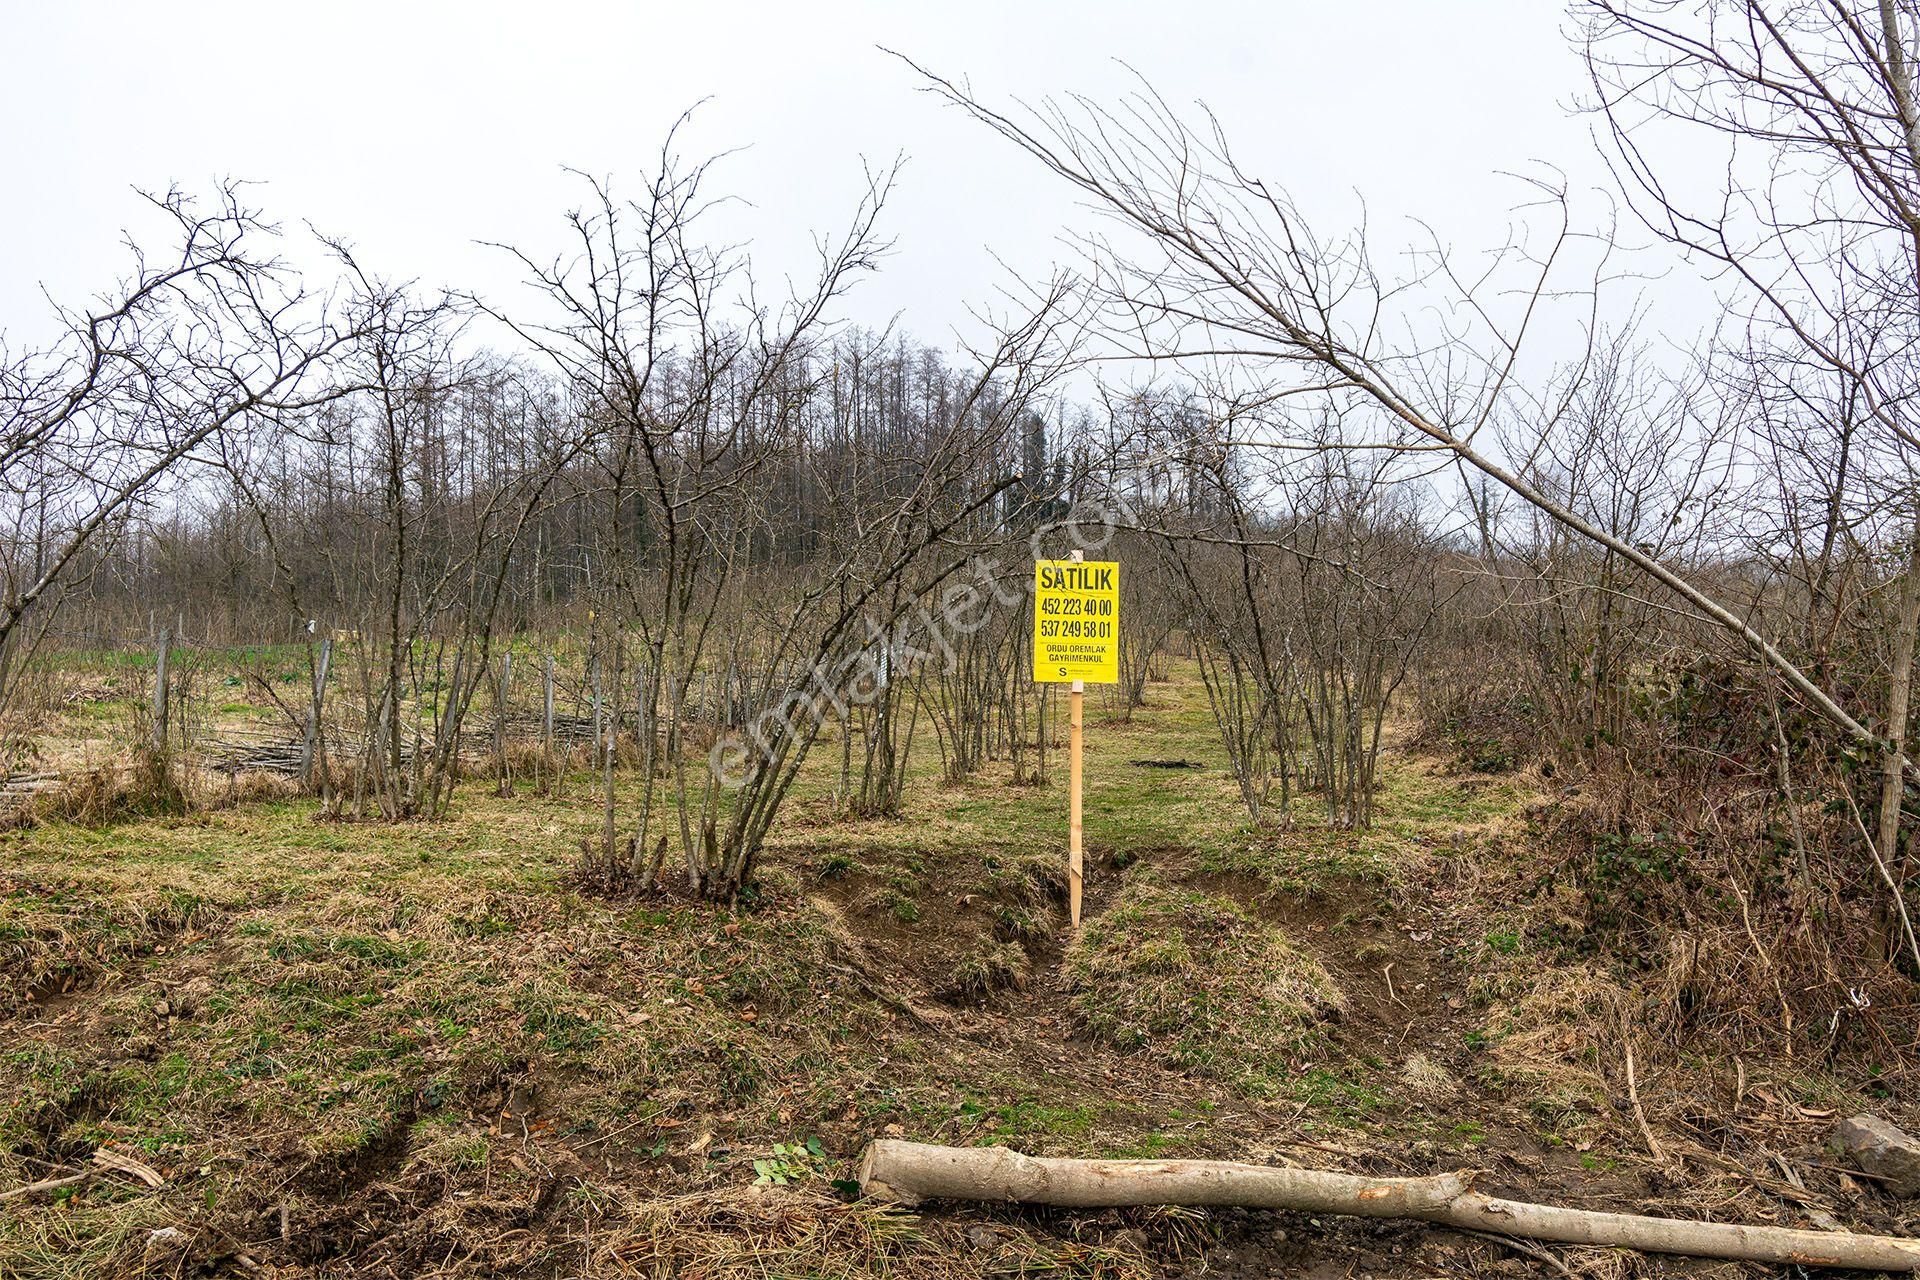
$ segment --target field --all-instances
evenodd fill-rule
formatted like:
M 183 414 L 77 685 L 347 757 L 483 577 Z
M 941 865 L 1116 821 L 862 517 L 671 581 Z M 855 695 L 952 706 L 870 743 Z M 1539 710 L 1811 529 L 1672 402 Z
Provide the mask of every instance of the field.
M 0 1203 L 0 1275 L 548 1276 L 1463 1275 L 1539 1271 L 1538 1251 L 1416 1226 L 1245 1213 L 940 1211 L 913 1216 L 852 1200 L 845 1181 L 864 1142 L 886 1135 L 1050 1154 L 1221 1157 L 1385 1173 L 1475 1168 L 1485 1189 L 1581 1206 L 1898 1232 L 1920 1226 L 1822 1151 L 1835 1116 L 1869 1108 L 1913 1126 L 1912 1082 L 1830 1062 L 1668 1055 L 1627 1074 L 1618 1028 L 1671 996 L 1660 956 L 1635 973 L 1601 967 L 1580 944 L 1549 836 L 1557 797 L 1533 774 L 1480 775 L 1397 731 L 1371 832 L 1249 829 L 1194 672 L 1176 665 L 1127 723 L 1092 716 L 1088 734 L 1089 921 L 1075 940 L 1064 914 L 1065 761 L 1056 753 L 1050 786 L 1012 786 L 1003 762 L 960 784 L 942 783 L 929 734 L 920 736 L 903 819 L 846 822 L 831 815 L 835 744 L 817 747 L 753 892 L 732 910 L 668 894 L 609 900 L 570 880 L 579 842 L 599 820 L 584 776 L 554 795 L 492 796 L 488 779 L 468 781 L 444 823 L 318 822 L 311 800 L 282 796 L 82 825 L 54 817 L 0 835 L 0 1186 L 60 1177 L 108 1149 L 158 1177 L 112 1174 Z M 1743 1274 L 1739 1267 L 1555 1250 L 1573 1273 Z M 265 718 L 242 689 L 228 714 Z

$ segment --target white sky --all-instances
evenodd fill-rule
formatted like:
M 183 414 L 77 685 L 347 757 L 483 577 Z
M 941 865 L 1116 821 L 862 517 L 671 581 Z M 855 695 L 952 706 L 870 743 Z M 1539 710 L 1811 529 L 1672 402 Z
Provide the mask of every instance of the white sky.
M 1009 268 L 1037 278 L 1070 254 L 1057 237 L 1078 215 L 1062 190 L 1009 146 L 916 90 L 911 71 L 874 47 L 890 45 L 996 99 L 1078 90 L 1109 99 L 1127 88 L 1129 62 L 1176 104 L 1203 98 L 1221 118 L 1247 166 L 1288 188 L 1325 227 L 1347 226 L 1364 195 L 1377 246 L 1413 237 L 1407 217 L 1425 217 L 1462 249 L 1497 246 L 1521 188 L 1498 172 L 1548 160 L 1579 189 L 1606 185 L 1585 120 L 1566 109 L 1583 81 L 1553 0 L 1212 3 L 800 3 L 662 4 L 588 0 L 505 3 L 61 3 L 3 0 L 7 38 L 0 50 L 0 149 L 13 194 L 0 208 L 0 327 L 22 340 L 45 336 L 41 286 L 70 304 L 108 287 L 127 261 L 116 240 L 141 214 L 132 186 L 205 188 L 221 175 L 252 180 L 269 215 L 346 237 L 380 274 L 480 292 L 511 306 L 518 273 L 477 240 L 512 241 L 542 256 L 565 248 L 560 217 L 581 194 L 562 166 L 621 177 L 649 162 L 674 116 L 703 97 L 687 152 L 747 147 L 719 170 L 726 187 L 750 202 L 733 234 L 751 237 L 762 277 L 805 268 L 812 234 L 841 227 L 863 185 L 862 161 L 910 160 L 884 223 L 897 252 L 848 302 L 845 318 L 878 327 L 896 316 L 913 335 L 945 347 L 973 304 L 991 301 Z

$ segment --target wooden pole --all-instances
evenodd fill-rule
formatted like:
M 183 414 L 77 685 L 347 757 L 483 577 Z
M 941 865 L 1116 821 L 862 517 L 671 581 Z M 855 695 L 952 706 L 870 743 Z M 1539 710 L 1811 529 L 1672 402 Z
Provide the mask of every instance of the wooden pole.
M 313 677 L 310 701 L 303 739 L 300 777 L 303 786 L 311 786 L 313 782 L 313 771 L 316 759 L 323 711 L 323 700 L 329 672 L 332 638 L 322 640 Z
M 1081 918 L 1083 890 L 1083 762 L 1082 758 L 1084 689 L 1082 680 L 1073 680 L 1070 694 L 1070 831 L 1068 869 L 1071 925 L 1078 930 Z
M 590 668 L 592 719 L 592 741 L 595 767 L 597 768 L 600 760 L 602 729 L 602 710 L 599 659 L 597 655 L 591 659 Z
M 1070 917 L 1071 926 L 1077 930 L 1081 920 L 1083 891 L 1083 720 L 1084 682 L 1075 678 L 1070 685 L 1070 812 L 1068 870 Z M 1071 553 L 1072 562 L 1082 562 L 1085 556 L 1079 549 Z
M 494 751 L 496 763 L 498 791 L 503 796 L 510 796 L 512 792 L 511 775 L 505 750 L 507 727 L 507 707 L 511 666 L 511 649 L 502 652 L 499 678 L 495 702 L 494 733 Z
M 543 713 L 542 734 L 543 754 L 548 757 L 552 756 L 554 735 L 555 693 L 554 657 L 550 653 L 545 656 L 543 667 Z
M 152 727 L 151 747 L 156 756 L 164 756 L 168 743 L 169 676 L 168 659 L 171 636 L 170 630 L 162 628 L 159 633 L 155 658 L 155 681 L 152 700 Z

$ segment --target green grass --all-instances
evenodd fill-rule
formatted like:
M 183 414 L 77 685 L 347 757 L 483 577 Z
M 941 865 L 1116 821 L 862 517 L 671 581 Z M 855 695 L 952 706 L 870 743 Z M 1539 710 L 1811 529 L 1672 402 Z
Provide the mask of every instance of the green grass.
M 1458 777 L 1434 770 L 1429 765 L 1400 758 L 1383 758 L 1377 799 L 1379 829 L 1411 839 L 1444 839 L 1461 830 L 1477 828 L 1520 813 L 1536 793 L 1539 785 L 1523 774 Z
M 1388 1097 L 1375 1082 L 1374 1073 L 1364 1069 L 1351 1067 L 1340 1069 L 1317 1067 L 1287 1082 L 1287 1093 L 1303 1107 L 1324 1119 L 1330 1119 L 1348 1125 L 1365 1121 L 1388 1106 Z
M 1346 832 L 1312 828 L 1290 831 L 1243 831 L 1235 838 L 1204 849 L 1198 863 L 1204 871 L 1248 876 L 1263 882 L 1267 892 L 1309 898 L 1332 898 L 1360 887 L 1390 887 L 1400 882 L 1406 861 L 1420 852 L 1402 839 L 1382 832 Z

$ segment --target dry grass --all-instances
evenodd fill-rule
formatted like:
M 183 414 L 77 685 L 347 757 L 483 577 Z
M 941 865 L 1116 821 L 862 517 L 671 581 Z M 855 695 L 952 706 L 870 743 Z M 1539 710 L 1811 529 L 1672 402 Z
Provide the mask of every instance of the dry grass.
M 1296 949 L 1285 935 L 1230 899 L 1167 888 L 1136 878 L 1106 912 L 1088 923 L 1066 957 L 1065 970 L 1076 1010 L 1093 1036 L 1125 1050 L 1151 1050 L 1178 1067 L 1232 1079 L 1257 1093 L 1271 1090 L 1289 1059 L 1323 1020 L 1345 1008 L 1344 997 L 1320 962 Z
M 206 808 L 226 808 L 292 798 L 300 793 L 299 783 L 291 777 L 267 770 L 250 769 L 222 774 L 219 783 L 207 790 Z
M 924 1223 L 913 1216 L 872 1203 L 844 1203 L 814 1192 L 755 1187 L 657 1200 L 616 1199 L 611 1205 L 593 1256 L 592 1275 L 648 1277 L 652 1280 L 763 1280 L 983 1280 L 987 1277 L 1052 1276 L 1090 1280 L 1143 1280 L 1155 1273 L 1144 1257 L 1127 1247 L 1039 1238 L 1015 1224 L 967 1225 L 946 1222 Z
M 0 1273 L 12 1280 L 97 1280 L 101 1277 L 125 1277 L 174 1274 L 190 1239 L 175 1226 L 176 1209 L 152 1196 L 128 1195 L 75 1200 L 56 1212 L 28 1210 L 9 1205 L 0 1215 Z
M 1595 1068 L 1601 1043 L 1617 1040 L 1617 1013 L 1624 995 L 1622 988 L 1591 965 L 1541 971 L 1538 967 L 1517 965 L 1489 972 L 1480 983 L 1481 992 L 1492 1001 L 1485 1021 L 1492 1034 L 1488 1056 L 1508 1077 L 1550 1083 L 1598 1084 Z
M 1401 1066 L 1398 1076 L 1402 1089 L 1414 1099 L 1428 1105 L 1449 1102 L 1460 1093 L 1460 1083 L 1451 1071 L 1425 1053 L 1415 1053 L 1410 1055 Z
M 983 999 L 1002 992 L 1025 990 L 1029 984 L 1029 958 L 1024 948 L 1017 943 L 988 941 L 982 943 L 962 957 L 941 994 L 948 999 L 961 1000 Z
M 115 895 L 111 900 L 96 900 L 70 882 L 0 878 L 0 1014 L 14 1014 L 36 1001 L 58 994 L 183 936 L 213 927 L 224 915 L 219 907 L 192 894 L 158 888 Z M 31 901 L 31 910 L 7 910 L 8 904 Z

